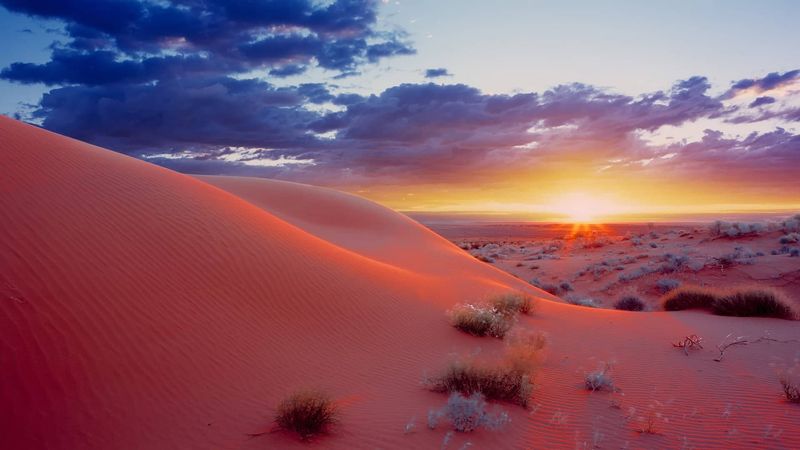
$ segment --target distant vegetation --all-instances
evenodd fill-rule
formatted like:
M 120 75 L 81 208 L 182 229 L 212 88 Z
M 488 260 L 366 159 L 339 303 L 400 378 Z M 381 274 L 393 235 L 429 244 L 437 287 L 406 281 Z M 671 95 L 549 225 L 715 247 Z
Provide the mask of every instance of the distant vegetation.
M 575 294 L 570 294 L 564 297 L 564 299 L 567 303 L 574 305 L 593 308 L 598 308 L 599 304 L 592 298 Z
M 735 238 L 749 236 L 755 236 L 767 231 L 767 226 L 762 223 L 726 222 L 718 220 L 712 223 L 709 228 L 709 232 L 712 237 L 722 237 Z
M 614 308 L 619 310 L 634 311 L 643 311 L 645 307 L 644 302 L 638 297 L 634 295 L 626 295 L 621 298 L 614 304 Z
M 553 295 L 560 296 L 573 291 L 574 289 L 571 283 L 564 281 L 558 284 L 552 283 L 545 283 L 541 282 L 537 277 L 529 281 L 532 285 L 549 293 Z
M 656 283 L 656 287 L 659 292 L 663 294 L 667 293 L 676 289 L 681 285 L 680 281 L 676 279 L 666 278 L 660 278 Z

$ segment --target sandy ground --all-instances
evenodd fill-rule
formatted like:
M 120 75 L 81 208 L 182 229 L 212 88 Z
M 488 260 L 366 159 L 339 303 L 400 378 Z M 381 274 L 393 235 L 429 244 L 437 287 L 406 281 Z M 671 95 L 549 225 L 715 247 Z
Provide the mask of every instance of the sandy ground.
M 482 262 L 407 217 L 352 195 L 320 188 L 263 180 L 187 176 L 0 117 L 0 364 L 4 373 L 0 385 L 0 448 L 28 449 L 139 448 L 247 449 L 266 448 L 522 448 L 800 448 L 800 408 L 783 400 L 776 372 L 796 365 L 800 356 L 798 323 L 785 320 L 718 317 L 698 312 L 644 314 L 569 305 L 499 268 Z M 431 431 L 424 425 L 428 409 L 442 407 L 447 397 L 423 389 L 422 376 L 442 369 L 452 354 L 498 355 L 505 345 L 499 339 L 470 337 L 449 326 L 446 312 L 456 304 L 511 290 L 526 292 L 540 300 L 535 315 L 523 317 L 515 327 L 546 332 L 549 338 L 547 358 L 538 370 L 530 409 L 499 402 L 512 420 L 503 430 L 452 434 L 443 426 Z M 339 423 L 327 434 L 305 444 L 284 431 L 252 436 L 271 429 L 275 405 L 294 389 L 318 387 L 334 395 L 341 412 Z M 584 374 L 612 362 L 616 393 L 588 392 L 583 387 Z M 730 335 L 779 339 L 734 348 L 718 363 L 715 345 Z M 687 356 L 669 344 L 687 334 L 700 334 L 710 345 Z M 655 434 L 636 432 L 649 419 Z
M 755 222 L 763 227 L 763 231 L 733 237 L 711 233 L 710 223 L 681 223 L 586 225 L 578 227 L 567 224 L 473 223 L 445 223 L 441 221 L 428 224 L 431 228 L 480 259 L 535 285 L 565 285 L 557 291 L 560 296 L 581 299 L 592 299 L 599 307 L 612 308 L 617 299 L 631 294 L 643 300 L 651 310 L 660 310 L 660 299 L 672 286 L 691 285 L 727 288 L 741 286 L 767 286 L 780 289 L 797 302 L 800 298 L 800 257 L 791 256 L 791 249 L 800 249 L 799 242 L 782 243 L 781 238 L 794 232 L 784 229 L 781 220 Z

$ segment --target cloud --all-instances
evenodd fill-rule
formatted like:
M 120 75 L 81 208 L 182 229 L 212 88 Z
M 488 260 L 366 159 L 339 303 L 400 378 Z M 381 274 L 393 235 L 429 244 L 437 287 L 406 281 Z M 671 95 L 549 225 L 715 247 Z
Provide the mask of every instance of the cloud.
M 451 76 L 451 75 L 446 68 L 435 68 L 431 69 L 427 69 L 425 72 L 425 78 L 433 78 Z
M 358 72 L 363 65 L 414 52 L 402 31 L 386 32 L 379 27 L 374 0 L 299 0 L 244 2 L 209 0 L 170 2 L 137 0 L 75 1 L 71 2 L 0 0 L 8 10 L 63 21 L 65 37 L 53 44 L 49 60 L 43 63 L 15 62 L 0 71 L 2 78 L 21 83 L 43 83 L 51 87 L 29 114 L 45 128 L 187 172 L 273 176 L 329 184 L 496 182 L 510 171 L 540 173 L 560 169 L 565 165 L 612 174 L 618 170 L 707 176 L 719 167 L 743 179 L 749 172 L 773 180 L 786 180 L 787 167 L 797 167 L 800 144 L 794 128 L 769 126 L 741 138 L 712 128 L 695 137 L 657 143 L 642 136 L 672 127 L 696 127 L 699 121 L 719 124 L 775 122 L 782 126 L 800 120 L 797 104 L 785 101 L 800 76 L 799 70 L 737 81 L 722 95 L 713 94 L 708 78 L 696 76 L 681 80 L 661 91 L 632 96 L 581 83 L 560 85 L 542 92 L 488 94 L 466 84 L 414 83 L 396 85 L 372 95 L 354 94 L 332 83 L 306 83 L 290 86 L 272 79 L 297 76 L 317 67 L 341 78 Z M 425 70 L 426 79 L 450 76 L 444 67 Z
M 78 0 L 68 2 L 0 0 L 8 10 L 38 17 L 64 21 L 68 42 L 54 42 L 51 60 L 43 64 L 16 62 L 3 69 L 0 75 L 5 79 L 22 83 L 42 83 L 50 85 L 81 84 L 139 83 L 195 75 L 229 75 L 267 68 L 276 76 L 297 75 L 313 65 L 343 73 L 352 73 L 360 65 L 399 55 L 414 54 L 401 31 L 389 32 L 377 30 L 376 2 L 369 0 L 339 0 L 324 3 L 310 0 L 269 0 L 261 2 L 233 2 L 222 0 L 208 0 L 169 3 L 140 0 L 112 0 L 101 2 Z
M 776 102 L 776 100 L 774 97 L 766 96 L 761 96 L 752 101 L 748 106 L 749 108 L 753 108 L 765 105 L 772 104 Z
M 316 146 L 314 137 L 308 134 L 309 124 L 318 119 L 318 114 L 305 109 L 303 105 L 325 98 L 329 95 L 325 89 L 315 85 L 304 85 L 294 88 L 278 88 L 259 80 L 238 80 L 230 78 L 198 78 L 188 80 L 162 81 L 156 84 L 127 85 L 123 84 L 96 86 L 68 86 L 55 89 L 44 95 L 34 116 L 42 120 L 42 126 L 51 130 L 128 153 L 183 151 L 189 149 L 205 150 L 212 147 L 238 146 L 299 149 Z
M 743 79 L 736 82 L 732 85 L 726 96 L 728 98 L 734 97 L 743 91 L 750 91 L 759 94 L 782 88 L 795 82 L 800 76 L 800 69 L 788 71 L 783 73 L 775 72 L 770 73 L 761 78 L 749 79 Z

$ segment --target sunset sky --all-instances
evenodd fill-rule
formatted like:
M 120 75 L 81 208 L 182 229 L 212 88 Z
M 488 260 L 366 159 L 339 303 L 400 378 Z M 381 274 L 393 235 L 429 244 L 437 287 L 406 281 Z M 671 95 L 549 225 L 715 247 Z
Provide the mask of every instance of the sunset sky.
M 697 1 L 693 2 L 585 1 L 265 1 L 261 2 L 121 0 L 28 1 L 0 0 L 0 112 L 52 130 L 186 173 L 260 176 L 323 185 L 354 192 L 397 209 L 412 211 L 470 211 L 529 213 L 537 217 L 575 216 L 580 209 L 599 217 L 800 209 L 800 44 L 791 32 L 800 22 L 800 3 L 792 1 Z

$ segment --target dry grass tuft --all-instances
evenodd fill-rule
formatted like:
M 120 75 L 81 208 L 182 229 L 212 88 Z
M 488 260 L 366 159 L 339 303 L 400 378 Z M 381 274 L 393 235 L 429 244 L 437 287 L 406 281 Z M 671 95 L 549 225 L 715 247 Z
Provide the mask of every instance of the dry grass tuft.
M 731 292 L 717 299 L 713 304 L 712 309 L 715 314 L 727 316 L 754 317 L 771 317 L 791 320 L 795 320 L 798 316 L 790 301 L 781 292 L 768 288 L 743 288 Z
M 681 287 L 662 297 L 662 305 L 665 310 L 674 311 L 688 309 L 707 309 L 718 315 L 746 317 L 771 317 L 792 320 L 797 320 L 800 316 L 795 306 L 784 294 L 775 289 L 762 287 L 741 287 L 725 291 L 721 291 L 697 287 Z
M 449 313 L 451 324 L 459 330 L 478 336 L 488 336 L 503 338 L 515 323 L 517 314 L 530 314 L 535 310 L 536 302 L 534 298 L 521 293 L 513 292 L 496 295 L 481 304 L 458 304 Z
M 490 301 L 491 306 L 500 314 L 514 314 L 518 313 L 525 314 L 531 314 L 535 309 L 536 303 L 535 299 L 530 296 L 520 293 L 504 293 L 491 298 Z
M 642 311 L 645 309 L 645 305 L 643 301 L 638 297 L 634 295 L 626 295 L 621 298 L 614 304 L 614 308 L 618 310 L 635 311 Z
M 668 311 L 676 311 L 690 309 L 711 309 L 713 304 L 717 297 L 718 293 L 710 289 L 692 286 L 680 287 L 663 296 L 661 300 L 663 308 Z
M 783 389 L 785 396 L 788 401 L 792 403 L 796 403 L 800 404 L 800 382 L 794 380 L 787 374 L 782 374 L 779 379 Z
M 533 388 L 532 380 L 543 357 L 542 354 L 548 340 L 543 333 L 516 333 L 508 337 L 505 355 L 502 361 L 492 363 L 479 361 L 473 358 L 454 359 L 440 375 L 425 380 L 426 385 L 431 391 L 447 393 L 457 393 L 468 396 L 478 393 L 490 400 L 499 400 L 506 401 L 527 407 Z
M 533 388 L 530 374 L 515 370 L 509 365 L 492 365 L 468 359 L 452 361 L 441 375 L 430 379 L 426 383 L 431 390 L 435 392 L 452 393 L 456 392 L 465 395 L 479 393 L 491 400 L 503 400 L 523 406 L 527 406 Z
M 492 307 L 467 304 L 463 304 L 455 306 L 450 312 L 450 320 L 452 325 L 456 328 L 467 333 L 477 336 L 490 336 L 499 338 L 503 338 L 513 325 L 515 320 L 514 315 L 500 314 Z
M 331 398 L 322 392 L 314 391 L 302 391 L 293 394 L 279 404 L 274 420 L 280 429 L 296 432 L 305 440 L 312 436 L 326 431 L 327 427 L 336 422 L 337 410 Z
M 607 390 L 613 392 L 616 390 L 611 374 L 612 367 L 610 364 L 606 364 L 596 371 L 586 374 L 584 379 L 586 390 L 595 391 Z

